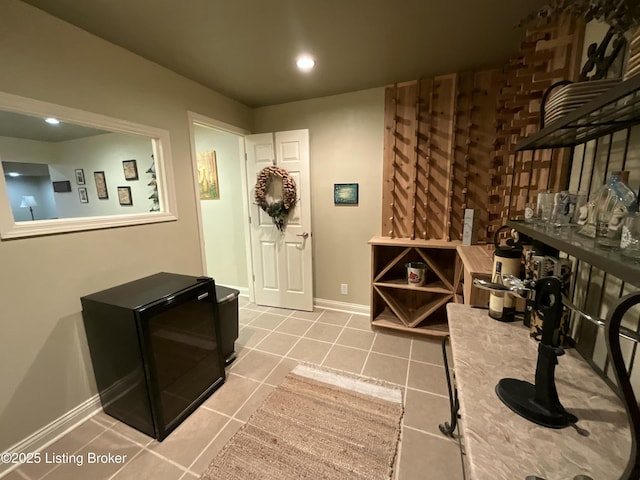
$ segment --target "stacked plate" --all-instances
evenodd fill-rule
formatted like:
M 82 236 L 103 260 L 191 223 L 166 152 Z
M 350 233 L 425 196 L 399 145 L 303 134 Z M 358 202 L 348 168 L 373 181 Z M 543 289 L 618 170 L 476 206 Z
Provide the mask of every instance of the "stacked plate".
M 625 81 L 626 80 L 636 75 L 640 74 L 640 27 L 636 32 L 629 45 L 629 55 L 624 76 Z
M 545 106 L 544 126 L 546 126 L 574 110 L 579 108 L 613 87 L 622 81 L 619 77 L 615 79 L 605 79 L 574 83 L 556 88 L 548 97 Z

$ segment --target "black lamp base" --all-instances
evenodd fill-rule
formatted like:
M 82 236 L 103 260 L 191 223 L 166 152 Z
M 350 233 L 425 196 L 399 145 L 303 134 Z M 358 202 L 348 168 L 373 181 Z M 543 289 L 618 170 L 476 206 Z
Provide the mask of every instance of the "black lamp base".
M 559 405 L 554 409 L 550 409 L 541 405 L 535 401 L 536 395 L 536 387 L 531 383 L 520 380 L 509 378 L 505 378 L 500 380 L 495 390 L 498 396 L 510 409 L 519 415 L 535 423 L 546 427 L 559 429 L 564 428 L 577 422 L 577 417 L 565 411 L 563 407 Z

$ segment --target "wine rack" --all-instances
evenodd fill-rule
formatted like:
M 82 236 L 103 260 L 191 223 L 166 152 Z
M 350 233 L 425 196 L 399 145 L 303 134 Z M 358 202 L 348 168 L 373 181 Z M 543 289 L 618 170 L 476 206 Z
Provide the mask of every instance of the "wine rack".
M 451 302 L 461 303 L 462 299 L 460 282 L 462 270 L 456 249 L 460 241 L 394 239 L 383 237 L 373 237 L 369 243 L 372 249 L 372 279 L 371 322 L 372 326 L 396 329 L 434 336 L 443 336 L 448 334 L 445 305 Z M 428 266 L 424 284 L 420 286 L 409 285 L 407 279 L 406 264 L 411 262 L 423 262 Z

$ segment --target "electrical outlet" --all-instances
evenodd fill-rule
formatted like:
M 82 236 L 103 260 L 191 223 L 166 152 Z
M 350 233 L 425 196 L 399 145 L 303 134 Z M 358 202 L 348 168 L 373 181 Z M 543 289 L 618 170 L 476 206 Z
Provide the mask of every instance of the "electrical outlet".
M 348 284 L 341 284 L 341 294 L 343 295 L 347 295 L 348 293 Z

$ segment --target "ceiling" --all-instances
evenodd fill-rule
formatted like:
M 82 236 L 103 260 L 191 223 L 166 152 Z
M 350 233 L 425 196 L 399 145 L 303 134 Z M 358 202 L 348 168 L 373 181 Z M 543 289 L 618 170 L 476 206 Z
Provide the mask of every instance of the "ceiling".
M 109 133 L 108 131 L 93 128 L 64 122 L 55 125 L 51 125 L 45 122 L 44 118 L 0 110 L 0 136 L 17 138 L 47 142 L 60 142 Z
M 499 65 L 516 50 L 523 31 L 515 28 L 521 19 L 544 4 L 545 0 L 154 0 L 22 0 L 36 7 L 251 107 L 258 107 L 360 90 L 423 77 Z M 295 56 L 306 51 L 316 57 L 317 67 L 310 74 L 300 74 L 295 67 Z
M 49 177 L 50 175 L 47 163 L 30 163 L 18 162 L 2 161 L 2 167 L 6 177 L 11 177 L 11 173 L 16 173 L 20 176 L 26 176 Z

